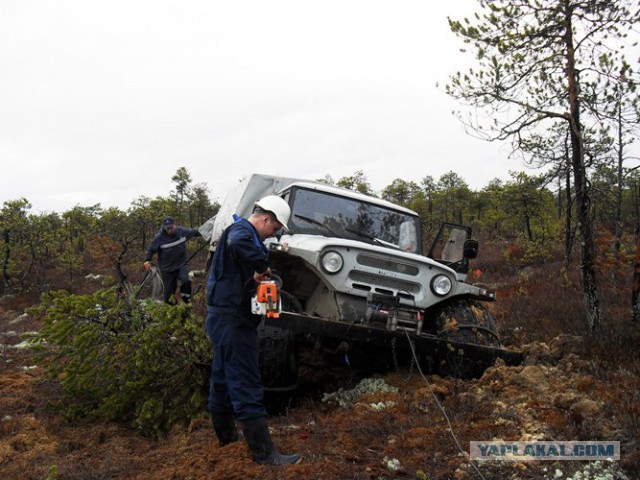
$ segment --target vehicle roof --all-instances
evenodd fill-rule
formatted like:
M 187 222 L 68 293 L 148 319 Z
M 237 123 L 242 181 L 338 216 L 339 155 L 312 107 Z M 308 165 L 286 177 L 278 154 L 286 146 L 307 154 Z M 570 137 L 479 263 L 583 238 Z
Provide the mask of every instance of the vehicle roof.
M 388 201 L 350 190 L 345 188 L 329 185 L 321 182 L 307 181 L 294 181 L 280 191 L 281 193 L 292 187 L 297 187 L 326 192 L 332 194 L 350 198 L 355 200 L 373 204 L 382 207 L 402 212 L 414 216 L 418 216 L 418 214 L 414 211 Z
M 330 185 L 317 181 L 304 179 L 269 175 L 254 173 L 245 178 L 231 189 L 224 198 L 217 213 L 202 226 L 200 230 L 204 237 L 213 242 L 217 240 L 227 226 L 233 223 L 233 213 L 246 218 L 250 215 L 256 201 L 266 195 L 281 194 L 292 187 L 304 188 L 321 191 L 336 195 L 345 197 L 375 205 L 412 216 L 419 217 L 417 213 L 411 210 L 384 200 L 343 188 Z

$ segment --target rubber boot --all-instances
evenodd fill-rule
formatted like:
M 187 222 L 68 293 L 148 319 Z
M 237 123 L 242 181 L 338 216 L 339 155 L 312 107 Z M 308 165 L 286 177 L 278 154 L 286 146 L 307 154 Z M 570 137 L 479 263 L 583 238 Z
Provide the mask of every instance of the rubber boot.
M 241 422 L 244 435 L 253 457 L 253 461 L 259 464 L 270 465 L 286 465 L 299 463 L 301 459 L 300 455 L 296 454 L 285 455 L 279 453 L 273 445 L 265 417 L 259 417 Z
M 183 302 L 188 304 L 191 300 L 192 286 L 191 282 L 186 282 L 181 284 L 180 289 L 181 298 Z
M 213 428 L 218 439 L 221 447 L 238 440 L 238 434 L 235 425 L 233 415 L 230 411 L 226 413 L 211 413 L 211 417 Z

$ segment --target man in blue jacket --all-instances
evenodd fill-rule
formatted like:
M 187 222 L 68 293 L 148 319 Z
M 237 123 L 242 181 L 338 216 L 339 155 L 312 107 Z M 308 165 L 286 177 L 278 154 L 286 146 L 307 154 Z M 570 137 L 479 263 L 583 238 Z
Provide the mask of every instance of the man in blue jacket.
M 158 257 L 158 266 L 162 276 L 164 300 L 167 303 L 175 304 L 174 296 L 179 280 L 182 302 L 190 303 L 192 289 L 187 267 L 187 256 L 186 241 L 201 234 L 197 229 L 188 229 L 175 225 L 173 217 L 165 217 L 161 229 L 152 240 L 147 250 L 144 266 L 146 270 L 150 269 L 153 255 L 157 253 Z
M 261 318 L 251 313 L 251 299 L 259 282 L 268 278 L 271 272 L 268 261 L 268 251 L 262 241 L 274 235 L 282 228 L 286 230 L 291 211 L 286 201 L 278 196 L 267 196 L 256 202 L 253 212 L 248 219 L 239 219 L 225 230 L 218 241 L 207 286 L 207 297 L 208 309 L 206 321 L 207 332 L 214 346 L 209 401 L 208 407 L 211 415 L 213 427 L 221 446 L 237 440 L 238 436 L 235 425 L 234 416 L 240 423 L 254 461 L 259 464 L 280 465 L 297 463 L 301 460 L 298 454 L 286 455 L 280 454 L 272 443 L 266 420 L 267 414 L 263 402 L 263 389 L 258 360 L 259 353 L 257 331 Z

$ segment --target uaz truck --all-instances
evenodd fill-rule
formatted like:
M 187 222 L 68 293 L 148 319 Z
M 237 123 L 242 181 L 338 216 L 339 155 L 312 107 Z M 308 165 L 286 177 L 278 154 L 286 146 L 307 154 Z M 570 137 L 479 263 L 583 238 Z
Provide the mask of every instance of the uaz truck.
M 509 364 L 521 363 L 521 354 L 501 347 L 495 323 L 484 304 L 495 300 L 494 292 L 466 283 L 470 260 L 477 256 L 479 243 L 471 238 L 471 228 L 452 224 L 442 225 L 430 249 L 423 252 L 421 219 L 414 211 L 381 199 L 319 182 L 255 174 L 240 182 L 225 198 L 217 215 L 200 229 L 204 236 L 210 238 L 212 251 L 224 229 L 233 222 L 233 215 L 249 217 L 255 201 L 264 196 L 274 194 L 283 197 L 291 206 L 290 232 L 266 241 L 270 251 L 270 264 L 279 288 L 282 311 L 278 317 L 265 317 L 259 328 L 261 368 L 265 389 L 286 391 L 297 386 L 299 364 L 346 366 L 357 369 L 391 362 L 418 361 L 432 371 L 463 376 L 475 376 L 499 357 Z

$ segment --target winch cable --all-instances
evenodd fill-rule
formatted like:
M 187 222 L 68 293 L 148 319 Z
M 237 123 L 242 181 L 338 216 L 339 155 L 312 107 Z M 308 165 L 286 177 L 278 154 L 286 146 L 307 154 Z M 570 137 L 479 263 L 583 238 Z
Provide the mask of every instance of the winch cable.
M 152 266 L 151 273 L 151 298 L 155 300 L 162 298 L 164 290 L 164 284 L 162 278 L 158 269 L 153 267 Z
M 210 245 L 209 244 L 208 242 L 205 242 L 188 258 L 187 263 L 188 263 L 206 246 Z
M 407 331 L 405 329 L 405 333 L 415 362 L 417 367 L 418 371 L 424 380 L 435 402 L 447 423 L 449 432 L 460 453 L 469 459 L 470 464 L 482 480 L 487 480 L 485 478 L 479 469 L 476 462 L 470 458 L 468 452 L 465 451 L 460 444 L 458 439 L 454 432 L 450 419 L 441 403 L 438 399 L 429 381 L 423 373 L 419 363 L 413 343 Z
M 151 281 L 151 290 L 152 288 L 151 297 L 152 299 L 160 298 L 164 289 L 163 282 L 158 270 L 156 267 L 151 267 L 146 273 L 140 285 L 135 293 L 134 298 L 138 300 L 142 292 L 142 291 L 149 281 Z

